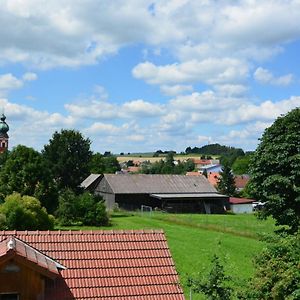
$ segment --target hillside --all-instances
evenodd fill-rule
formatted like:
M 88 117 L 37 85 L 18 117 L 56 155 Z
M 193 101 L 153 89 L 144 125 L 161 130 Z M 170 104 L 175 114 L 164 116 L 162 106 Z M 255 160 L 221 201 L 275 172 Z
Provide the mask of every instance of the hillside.
M 109 229 L 155 229 L 159 228 L 163 229 L 166 235 L 171 252 L 185 292 L 186 298 L 188 299 L 189 290 L 186 283 L 187 277 L 201 272 L 207 273 L 210 267 L 210 261 L 213 254 L 219 255 L 224 263 L 226 272 L 232 276 L 235 281 L 235 287 L 243 286 L 248 278 L 252 275 L 253 269 L 252 262 L 253 256 L 261 251 L 265 244 L 259 240 L 260 235 L 271 233 L 274 228 L 274 222 L 270 219 L 266 221 L 258 221 L 254 215 L 192 215 L 184 214 L 180 215 L 172 214 L 165 214 L 154 212 L 152 214 L 128 213 L 121 213 L 112 215 L 112 225 Z M 192 300 L 203 299 L 200 295 L 194 295 Z M 78 227 L 78 229 L 91 229 L 86 227 Z

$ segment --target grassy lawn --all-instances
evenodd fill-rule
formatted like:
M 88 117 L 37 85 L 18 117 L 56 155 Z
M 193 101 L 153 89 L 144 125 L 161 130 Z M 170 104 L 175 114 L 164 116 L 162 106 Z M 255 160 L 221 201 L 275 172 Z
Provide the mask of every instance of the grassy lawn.
M 210 268 L 210 261 L 213 255 L 216 254 L 221 257 L 226 272 L 232 276 L 238 286 L 245 284 L 245 281 L 251 276 L 253 271 L 252 262 L 253 255 L 258 254 L 264 246 L 264 243 L 259 240 L 259 235 L 264 234 L 271 233 L 274 228 L 274 224 L 272 220 L 262 221 L 257 220 L 254 215 L 207 215 L 187 214 L 179 215 L 158 213 L 154 212 L 151 216 L 138 213 L 121 213 L 112 215 L 112 226 L 108 228 L 76 227 L 65 227 L 60 229 L 159 229 L 163 229 L 166 235 L 171 252 L 187 298 L 188 292 L 188 288 L 186 285 L 186 279 L 188 275 L 195 275 L 198 273 L 206 273 Z M 203 298 L 198 295 L 193 295 L 194 300 Z

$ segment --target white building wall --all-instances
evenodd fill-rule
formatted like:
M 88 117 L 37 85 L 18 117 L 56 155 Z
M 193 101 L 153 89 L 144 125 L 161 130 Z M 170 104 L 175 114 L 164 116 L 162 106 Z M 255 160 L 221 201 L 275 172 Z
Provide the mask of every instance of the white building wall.
M 230 205 L 231 209 L 232 212 L 237 214 L 246 213 L 252 213 L 253 211 L 252 203 L 248 203 L 250 204 L 232 204 Z

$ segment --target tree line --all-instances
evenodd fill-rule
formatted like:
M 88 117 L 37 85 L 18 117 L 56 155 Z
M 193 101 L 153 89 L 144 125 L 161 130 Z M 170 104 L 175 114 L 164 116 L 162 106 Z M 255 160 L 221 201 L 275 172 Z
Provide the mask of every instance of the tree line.
M 104 205 L 99 198 L 82 191 L 79 184 L 91 173 L 113 173 L 121 168 L 115 156 L 105 156 L 98 153 L 93 153 L 90 149 L 91 141 L 76 130 L 62 130 L 59 132 L 55 132 L 49 141 L 40 152 L 28 147 L 21 145 L 16 146 L 11 152 L 5 152 L 0 155 L 0 227 L 16 229 L 28 225 L 30 229 L 45 229 L 45 225 L 40 228 L 36 228 L 34 223 L 23 222 L 23 215 L 34 207 L 36 208 L 35 215 L 42 215 L 45 209 L 48 213 L 53 214 L 63 224 L 78 222 L 88 225 L 103 225 L 108 223 Z M 53 218 L 49 217 L 48 227 L 53 227 Z M 36 200 L 40 201 L 40 207 L 38 210 Z M 93 212 L 99 215 L 87 216 Z M 23 198 L 29 196 L 31 198 Z M 16 208 L 13 210 L 8 208 Z M 96 224 L 93 220 L 97 220 Z

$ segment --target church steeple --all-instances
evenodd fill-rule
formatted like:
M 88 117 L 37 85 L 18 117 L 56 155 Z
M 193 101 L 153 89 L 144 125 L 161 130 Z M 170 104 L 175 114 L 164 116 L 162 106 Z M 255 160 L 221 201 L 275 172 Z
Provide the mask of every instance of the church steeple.
M 2 113 L 0 120 L 0 153 L 1 153 L 5 152 L 8 148 L 8 143 L 9 137 L 7 133 L 9 131 L 9 127 L 7 123 L 5 122 L 6 118 L 6 116 Z

